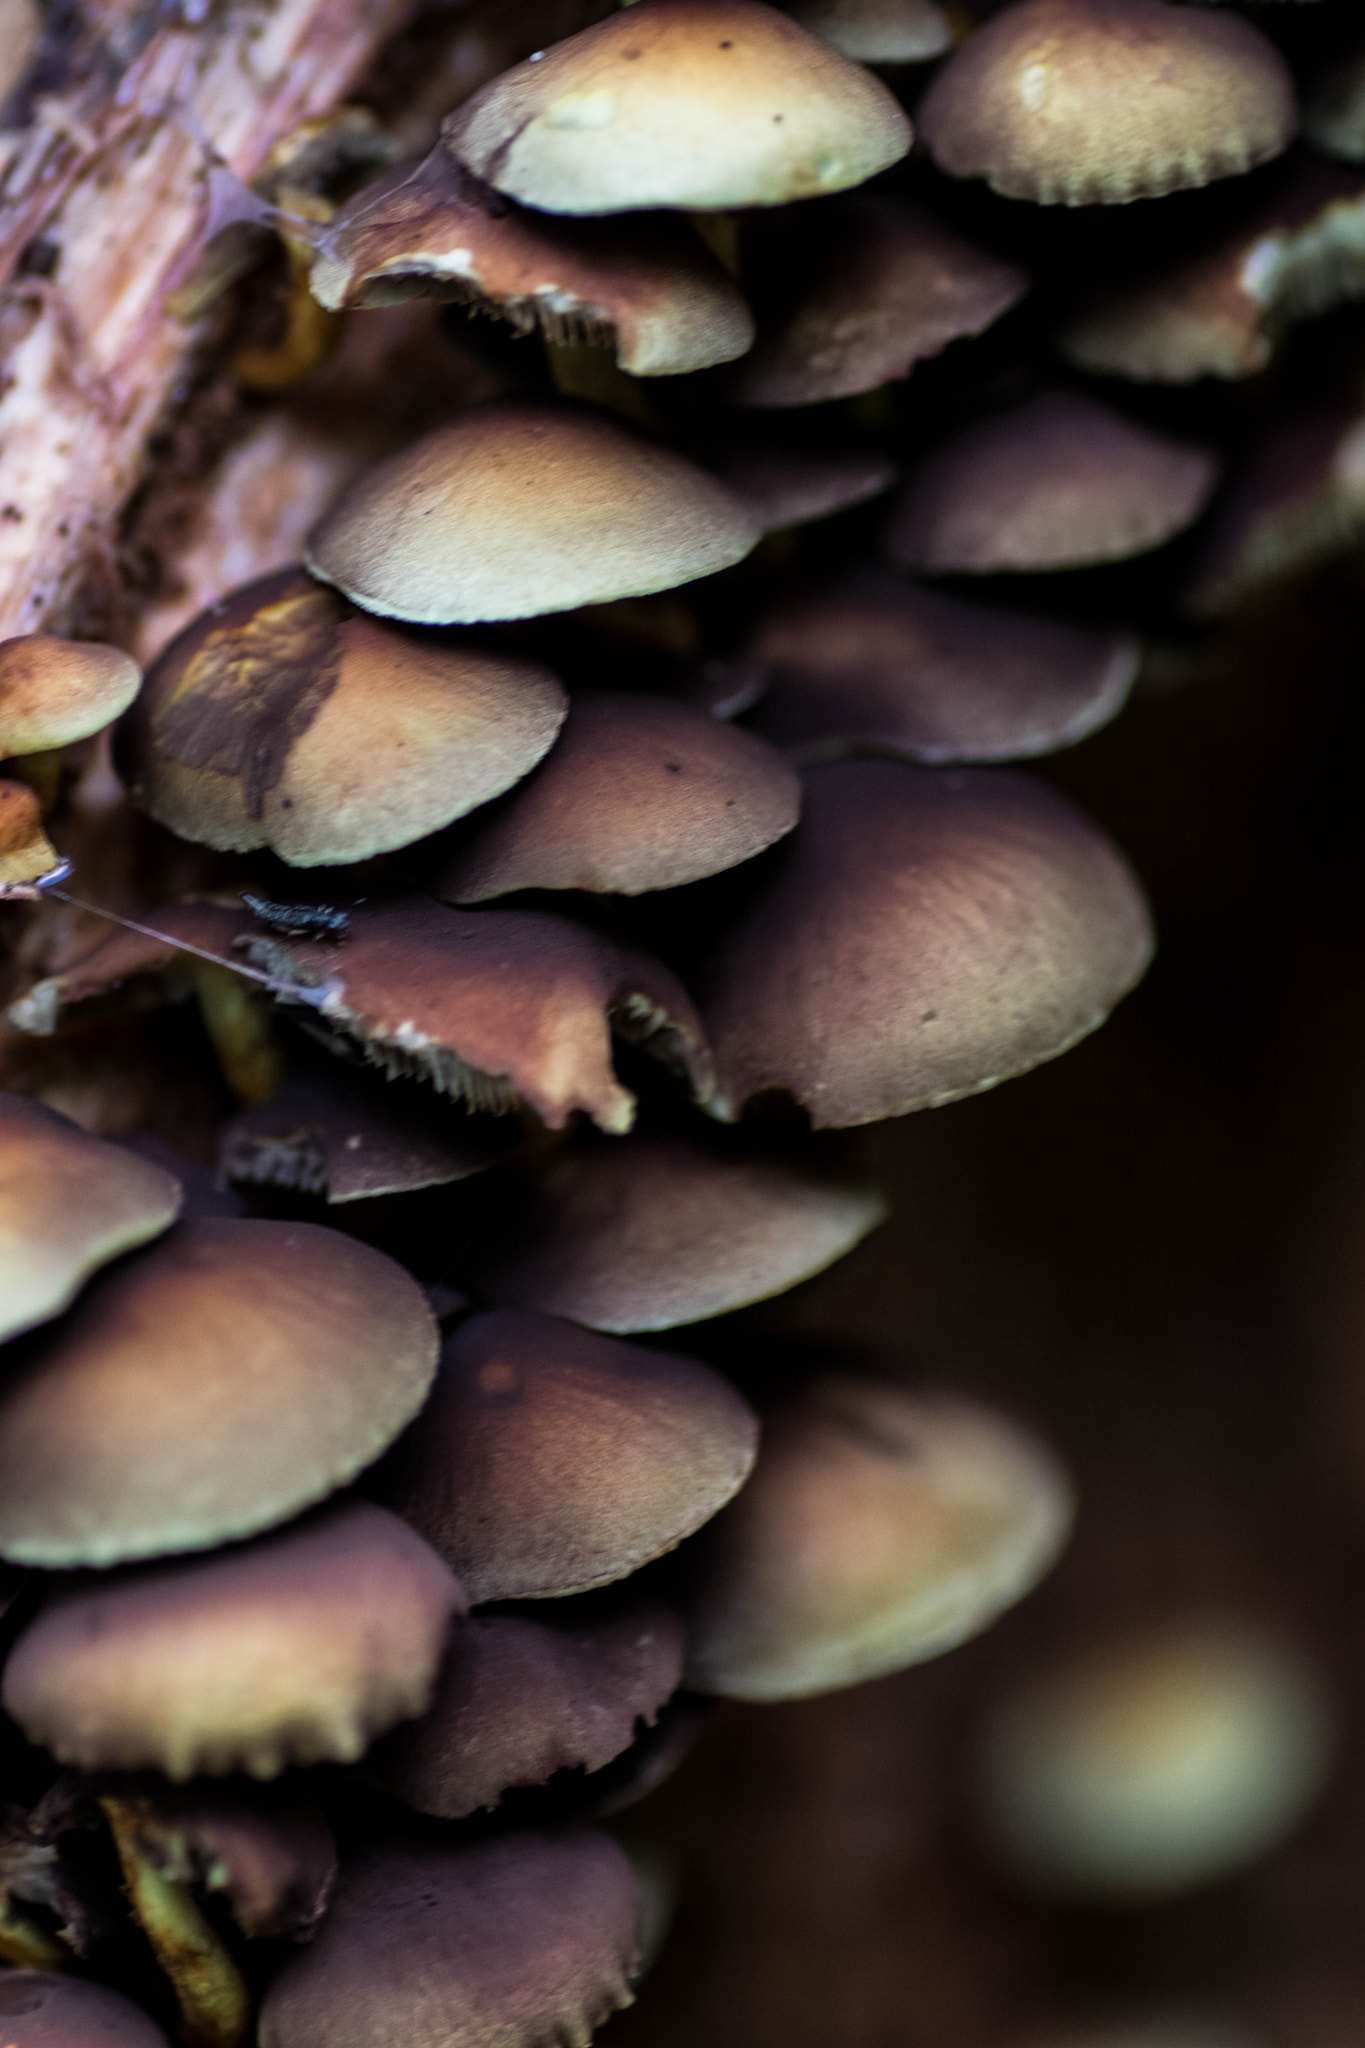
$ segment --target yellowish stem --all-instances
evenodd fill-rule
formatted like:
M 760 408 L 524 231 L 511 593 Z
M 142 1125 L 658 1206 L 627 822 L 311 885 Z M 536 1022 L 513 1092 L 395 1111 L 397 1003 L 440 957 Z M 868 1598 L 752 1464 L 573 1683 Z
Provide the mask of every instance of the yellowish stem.
M 688 217 L 694 230 L 726 271 L 737 280 L 742 276 L 742 249 L 739 217 L 733 212 L 718 211 L 714 212 L 691 212 Z
M 61 772 L 64 755 L 61 747 L 36 753 L 14 757 L 7 764 L 7 772 L 28 785 L 38 797 L 43 814 L 47 815 L 55 808 L 59 793 Z
M 163 1876 L 144 1854 L 139 1837 L 141 1802 L 104 1796 L 100 1800 L 118 1850 L 126 1891 L 135 1915 L 173 1987 L 181 2012 L 180 2036 L 189 2048 L 240 2048 L 252 2025 L 251 1998 L 239 1969 L 183 1882 Z
M 71 1969 L 73 1955 L 57 1938 L 26 1915 L 7 1894 L 0 1894 L 0 1961 L 15 1967 L 48 1970 Z
M 193 972 L 201 1015 L 225 1079 L 239 1099 L 250 1106 L 268 1100 L 281 1082 L 284 1060 L 277 1040 L 270 1005 L 251 984 L 228 969 L 197 962 Z
M 618 367 L 612 349 L 591 344 L 574 342 L 563 343 L 546 340 L 544 348 L 553 383 L 562 394 L 593 403 L 653 432 L 662 431 L 660 418 L 638 382 Z

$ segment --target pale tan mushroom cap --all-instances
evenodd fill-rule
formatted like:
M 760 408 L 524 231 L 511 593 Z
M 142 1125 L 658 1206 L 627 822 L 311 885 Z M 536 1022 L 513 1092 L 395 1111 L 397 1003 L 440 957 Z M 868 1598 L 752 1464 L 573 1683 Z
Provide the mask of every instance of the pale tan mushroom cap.
M 0 1975 L 0 2031 L 7 2048 L 169 2048 L 165 2034 L 141 2008 L 107 1986 L 68 1975 L 28 1969 L 5 1969 Z
M 640 1901 L 630 1860 L 611 1837 L 583 1827 L 551 1833 L 512 1833 L 462 1849 L 403 1846 L 371 1850 L 343 1869 L 334 1905 L 314 1942 L 280 1972 L 266 1992 L 260 2019 L 259 2048 L 372 2048 L 390 2042 L 412 2048 L 587 2048 L 594 2030 L 631 2001 L 630 1981 L 638 1968 Z
M 0 1553 L 20 1563 L 51 1567 L 98 1565 L 201 1548 L 278 1523 L 333 1490 L 378 1456 L 420 1408 L 435 1371 L 439 1335 L 420 1288 L 393 1260 L 350 1238 L 308 1223 L 213 1219 L 189 1223 L 93 1284 L 64 1323 L 29 1340 L 0 1387 Z
M 998 1862 L 1035 1889 L 1088 1899 L 1135 1902 L 1173 1895 L 1231 1872 L 1265 1854 L 1303 1819 L 1321 1789 L 1335 1746 L 1334 1713 L 1321 1681 L 1295 1645 L 1263 1625 L 1217 1615 L 1171 1619 L 1104 1636 L 1023 1672 L 995 1700 L 979 1739 L 976 1775 L 981 1822 Z
M 949 18 L 935 0 L 790 0 L 786 10 L 798 22 L 855 62 L 874 65 L 920 63 L 941 55 L 951 47 L 953 35 Z
M 117 719 L 134 699 L 142 679 L 137 664 L 121 650 L 98 643 L 69 641 L 43 635 L 25 635 L 0 642 L 0 759 L 58 748 L 96 733 Z
M 371 612 L 420 623 L 446 624 L 522 618 L 668 589 L 733 565 L 750 552 L 759 534 L 745 507 L 721 483 L 666 447 L 650 442 L 610 418 L 566 406 L 507 400 L 473 409 L 365 473 L 348 489 L 311 535 L 307 561 L 315 573 Z
M 937 75 L 917 110 L 918 131 L 938 166 L 953 177 L 986 179 L 997 193 L 1042 204 L 1120 204 L 1234 176 L 1281 153 L 1297 126 L 1293 84 L 1287 65 L 1273 44 L 1245 20 L 1155 0 L 1023 0 L 997 14 L 954 52 Z
M 309 280 L 314 295 L 326 308 L 381 307 L 428 295 L 461 299 L 497 313 L 522 332 L 541 331 L 551 341 L 593 340 L 613 344 L 620 368 L 636 377 L 692 373 L 741 356 L 753 340 L 753 320 L 737 286 L 687 224 L 667 215 L 646 221 L 569 222 L 515 207 L 472 179 L 439 143 L 421 164 L 391 172 L 348 202 L 322 233 Z
M 291 865 L 346 864 L 411 844 L 502 793 L 527 773 L 552 745 L 568 706 L 561 686 L 539 663 L 453 646 L 375 622 L 299 571 L 286 571 L 250 585 L 202 613 L 155 662 L 127 730 L 126 773 L 131 792 L 154 818 L 188 840 L 235 852 L 268 847 Z
M 1021 776 L 990 770 L 927 770 L 886 762 L 839 763 L 809 772 L 803 822 L 784 849 L 771 882 L 724 938 L 706 1011 L 719 1077 L 713 1113 L 734 1121 L 753 1095 L 788 1090 L 820 1127 L 859 1124 L 941 1104 L 981 1091 L 1062 1053 L 1097 1026 L 1144 972 L 1153 945 L 1149 914 L 1136 880 L 1115 847 L 1061 797 Z
M 892 505 L 884 535 L 885 550 L 898 565 L 929 574 L 1019 572 L 1067 569 L 1126 559 L 1161 545 L 1190 524 L 1206 506 L 1218 479 L 1218 461 L 1212 451 L 1150 430 L 1077 393 L 1049 391 L 957 431 L 912 469 Z
M 370 1502 L 348 1501 L 285 1531 L 207 1556 L 139 1569 L 55 1596 L 20 1635 L 4 1668 L 3 1703 L 26 1734 L 66 1764 L 86 1771 L 154 1769 L 178 1781 L 239 1771 L 267 1780 L 291 1765 L 354 1762 L 377 1734 L 425 1710 L 431 1699 L 450 1623 L 465 1613 L 463 1594 L 449 1570 L 406 1524 Z
M 96 1269 L 168 1228 L 179 1211 L 183 1191 L 173 1175 L 121 1147 L 90 1136 L 50 1108 L 16 1095 L 0 1094 L 0 1340 L 8 1339 L 61 1313 Z
M 744 1490 L 701 1539 L 689 1611 L 689 1684 L 730 1697 L 767 1701 L 811 1695 L 861 1682 L 942 1653 L 982 1630 L 1049 1570 L 1067 1534 L 1073 1509 L 1070 1486 L 1049 1452 L 1021 1429 L 975 1404 L 851 1376 L 831 1376 L 808 1387 L 765 1418 L 759 1460 Z
M 622 1343 L 547 1317 L 501 1311 L 473 1318 L 448 1339 L 433 1399 L 386 1469 L 386 1498 L 450 1564 L 473 1601 L 561 1596 L 613 1582 L 668 1551 L 712 1516 L 743 1484 L 755 1456 L 756 1424 L 751 1410 L 729 1383 L 697 1361 Z
M 680 701 L 629 692 L 587 691 L 575 693 L 561 737 L 539 769 L 456 856 L 439 881 L 438 894 L 456 903 L 475 903 L 522 889 L 570 889 L 631 895 L 683 885 L 748 861 L 793 828 L 800 810 L 800 784 L 794 770 L 766 742 Z
M 599 1615 L 495 1614 L 474 1616 L 450 1647 L 430 1709 L 417 1721 L 397 1731 L 367 1760 L 367 1771 L 416 1810 L 452 1820 L 495 1805 L 511 1788 L 542 1785 L 558 1770 L 598 1771 L 632 1744 L 639 1721 L 651 1726 L 682 1676 L 685 1640 L 680 1618 L 656 1600 L 637 1600 Z
M 753 0 L 644 0 L 580 32 L 493 80 L 448 118 L 443 131 L 446 145 L 467 168 L 513 198 L 555 214 L 606 214 L 660 207 L 700 211 L 784 204 L 856 186 L 905 156 L 912 138 L 910 122 L 885 86 L 787 17 Z
M 720 1157 L 684 1140 L 636 1136 L 568 1154 L 551 1163 L 537 1183 L 532 1210 L 483 1280 L 489 1298 L 503 1305 L 551 1314 L 617 1334 L 657 1331 L 719 1315 L 792 1288 L 845 1255 L 886 1217 L 886 1204 L 873 1185 L 796 1170 L 779 1160 Z

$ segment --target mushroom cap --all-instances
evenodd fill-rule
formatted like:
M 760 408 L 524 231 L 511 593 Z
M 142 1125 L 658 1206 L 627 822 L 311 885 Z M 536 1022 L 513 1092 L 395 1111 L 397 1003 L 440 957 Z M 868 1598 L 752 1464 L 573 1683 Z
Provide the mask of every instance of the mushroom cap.
M 182 975 L 187 958 L 180 945 L 187 944 L 219 957 L 226 967 L 232 965 L 234 941 L 252 923 L 245 910 L 210 902 L 193 901 L 162 906 L 138 916 L 142 931 L 121 925 L 106 926 L 103 936 L 62 970 L 36 983 L 4 1011 L 4 1021 L 16 1030 L 38 1036 L 52 1035 L 84 1003 L 93 1003 L 120 991 L 128 984 Z
M 800 811 L 800 783 L 795 772 L 767 742 L 681 701 L 624 691 L 576 692 L 561 737 L 537 772 L 477 830 L 441 875 L 437 893 L 455 903 L 475 903 L 523 889 L 570 889 L 631 895 L 688 884 L 749 860 L 792 829 Z
M 555 916 L 526 911 L 461 911 L 422 898 L 355 911 L 346 940 L 336 944 L 257 937 L 248 941 L 249 956 L 281 981 L 327 988 L 314 1014 L 390 1074 L 414 1074 L 475 1109 L 503 1112 L 523 1103 L 555 1129 L 581 1109 L 606 1131 L 624 1132 L 634 1120 L 635 1098 L 617 1079 L 611 1063 L 611 1025 L 684 1072 L 698 1097 L 710 1087 L 710 1061 L 695 1010 L 675 976 L 647 956 Z
M 309 568 L 369 611 L 422 624 L 450 624 L 528 617 L 668 589 L 733 565 L 749 553 L 759 535 L 745 508 L 721 483 L 682 457 L 606 416 L 564 405 L 510 399 L 473 408 L 360 475 L 314 530 L 308 548 Z
M 858 394 L 908 375 L 916 362 L 937 355 L 954 340 L 980 333 L 1018 302 L 1029 286 L 1025 271 L 977 248 L 922 208 L 894 194 L 856 193 L 792 216 L 778 216 L 767 235 L 752 237 L 761 315 L 758 341 L 724 381 L 731 402 L 754 408 L 796 407 Z
M 816 1127 L 854 1125 L 935 1106 L 987 1089 L 1069 1049 L 1098 1025 L 1145 970 L 1153 943 L 1148 907 L 1124 859 L 1088 820 L 1044 786 L 998 770 L 923 770 L 885 761 L 823 766 L 809 771 L 804 815 L 766 887 L 724 936 L 706 1009 L 719 1078 L 712 1113 L 734 1121 L 752 1096 L 785 1089 L 807 1108 Z
M 1178 262 L 1085 300 L 1064 322 L 1057 339 L 1062 354 L 1078 367 L 1095 373 L 1168 384 L 1187 384 L 1207 375 L 1236 380 L 1257 374 L 1269 364 L 1279 335 L 1293 322 L 1320 314 L 1340 302 L 1365 295 L 1365 179 L 1357 172 L 1307 161 L 1276 197 L 1230 234 Z
M 420 1720 L 394 1732 L 368 1760 L 367 1772 L 417 1811 L 453 1820 L 496 1805 L 507 1789 L 544 1784 L 557 1770 L 598 1771 L 629 1747 L 642 1720 L 650 1727 L 681 1679 L 685 1642 L 682 1621 L 659 1601 L 640 1600 L 594 1615 L 476 1614 L 451 1645 L 430 1707 Z
M 156 1769 L 176 1781 L 240 1771 L 268 1780 L 290 1765 L 354 1762 L 377 1734 L 428 1707 L 451 1620 L 465 1614 L 463 1592 L 446 1566 L 402 1520 L 365 1500 L 328 1506 L 304 1523 L 213 1554 L 140 1568 L 54 1595 L 19 1636 L 4 1668 L 2 1702 L 29 1738 L 83 1771 Z
M 85 1281 L 103 1264 L 161 1234 L 175 1219 L 183 1197 L 180 1181 L 160 1167 L 119 1146 L 91 1136 L 52 1109 L 16 1095 L 0 1094 L 0 1342 L 54 1317 L 68 1307 Z
M 161 1790 L 121 1799 L 125 1816 L 135 1827 L 138 1853 L 148 1866 L 174 1882 L 194 1884 L 223 1897 L 238 1929 L 250 1939 L 307 1939 L 327 1909 L 337 1878 L 337 1845 L 319 1809 L 270 1789 L 236 1786 Z
M 886 1204 L 872 1185 L 825 1176 L 762 1158 L 724 1158 L 684 1140 L 636 1136 L 567 1153 L 545 1168 L 515 1239 L 480 1277 L 489 1297 L 499 1304 L 551 1314 L 617 1334 L 657 1331 L 713 1317 L 787 1290 L 841 1258 L 886 1217 Z
M 1153 0 L 1022 0 L 998 13 L 953 52 L 932 82 L 916 114 L 920 136 L 939 168 L 955 178 L 982 178 L 1004 196 L 1050 205 L 1121 204 L 1236 176 L 1282 152 L 1297 126 L 1293 82 L 1283 57 L 1269 40 L 1244 20 Z
M 764 535 L 823 519 L 866 502 L 888 489 L 899 475 L 898 464 L 882 450 L 871 448 L 800 450 L 768 445 L 739 443 L 716 455 L 712 465 L 732 490 L 748 504 Z M 732 715 L 718 708 L 715 716 Z
M 136 663 L 120 649 L 98 643 L 70 641 L 44 635 L 26 635 L 0 641 L 0 759 L 59 748 L 97 733 L 120 716 L 136 696 L 142 676 Z
M 461 1850 L 403 1845 L 371 1850 L 344 1867 L 334 1904 L 316 1939 L 276 1976 L 265 1994 L 259 2026 L 259 2048 L 373 2048 L 378 2041 L 402 2042 L 404 2048 L 545 2048 L 554 2041 L 585 2048 L 594 2029 L 631 2002 L 630 1981 L 637 1967 L 640 1911 L 636 1880 L 625 1852 L 608 1836 L 584 1827 L 548 1833 L 512 1833 Z
M 32 885 L 59 868 L 60 858 L 45 831 L 39 798 L 26 782 L 0 778 L 0 902 L 7 896 L 33 899 Z
M 888 88 L 783 14 L 754 0 L 642 0 L 640 4 L 588 27 L 495 78 L 449 116 L 442 130 L 445 144 L 466 168 L 515 199 L 551 213 L 589 215 L 668 207 L 700 211 L 780 205 L 858 185 L 906 155 L 912 138 L 910 123 Z
M 380 1475 L 387 1501 L 446 1559 L 475 1603 L 510 1598 L 558 1597 L 611 1583 L 666 1552 L 710 1518 L 741 1487 L 754 1461 L 757 1425 L 751 1410 L 729 1383 L 699 1361 L 621 1343 L 548 1317 L 501 1310 L 472 1318 L 447 1339 L 433 1399 Z
M 421 1291 L 401 1266 L 364 1244 L 313 1224 L 216 1218 L 186 1223 L 93 1284 L 63 1323 L 26 1341 L 0 1385 L 0 1555 L 37 1567 L 95 1566 L 201 1548 L 266 1528 L 320 1499 L 375 1459 L 414 1416 L 431 1384 L 438 1356 L 438 1331 Z
M 364 1085 L 354 1076 L 306 1070 L 289 1076 L 268 1102 L 240 1113 L 223 1130 L 218 1159 L 220 1178 L 230 1184 L 280 1186 L 324 1195 L 333 1205 L 450 1184 L 487 1169 L 509 1149 L 507 1127 L 455 1113 L 433 1116 L 429 1096 L 414 1102 L 390 1081 Z
M 436 831 L 511 787 L 547 753 L 566 714 L 566 697 L 556 678 L 538 663 L 475 651 L 376 622 L 298 569 L 263 578 L 213 605 L 173 640 L 149 671 L 144 692 L 125 730 L 126 780 L 143 809 L 183 838 L 233 852 L 268 847 L 291 865 L 346 864 L 392 850 Z
M 800 25 L 819 36 L 852 61 L 872 65 L 920 63 L 941 55 L 951 47 L 953 35 L 950 19 L 935 0 L 788 0 L 786 10 Z
M 1160 546 L 1190 524 L 1204 508 L 1218 480 L 1218 461 L 1212 451 L 1148 429 L 1077 393 L 1051 390 L 958 430 L 912 468 L 891 506 L 882 544 L 897 565 L 928 574 L 1058 570 L 1123 560 Z
M 735 283 L 686 224 L 671 217 L 570 223 L 515 207 L 469 176 L 441 144 L 422 163 L 392 170 L 347 202 L 321 232 L 309 279 L 314 296 L 329 309 L 392 305 L 420 295 L 456 298 L 500 315 L 523 333 L 539 329 L 550 341 L 610 341 L 620 369 L 638 377 L 696 372 L 742 355 L 753 341 L 753 319 Z
M 996 1699 L 980 1737 L 976 1772 L 981 1822 L 998 1862 L 1034 1889 L 1100 1902 L 1132 1902 L 1171 1896 L 1229 1873 L 1265 1854 L 1301 1821 L 1321 1789 L 1333 1749 L 1332 1714 L 1317 1677 L 1294 1646 L 1266 1627 L 1222 1616 L 1166 1621 L 1087 1643 L 1020 1674 Z
M 769 680 L 756 712 L 758 729 L 808 762 L 864 751 L 884 753 L 926 763 L 1009 760 L 1044 754 L 1079 741 L 1118 714 L 1141 662 L 1139 644 L 1127 635 L 972 602 L 860 567 L 816 589 L 790 594 L 760 621 L 744 652 Z
M 982 1630 L 1049 1570 L 1068 1532 L 1073 1505 L 1069 1484 L 1047 1449 L 1015 1425 L 977 1405 L 849 1374 L 816 1380 L 765 1417 L 759 1459 L 745 1488 L 700 1540 L 690 1600 L 688 1683 L 701 1690 L 753 1701 L 803 1697 L 862 1682 L 940 1654 Z
M 169 2048 L 165 2034 L 140 2007 L 107 1986 L 63 1974 L 38 1970 L 6 1968 L 0 1975 L 0 2026 L 7 2048 Z

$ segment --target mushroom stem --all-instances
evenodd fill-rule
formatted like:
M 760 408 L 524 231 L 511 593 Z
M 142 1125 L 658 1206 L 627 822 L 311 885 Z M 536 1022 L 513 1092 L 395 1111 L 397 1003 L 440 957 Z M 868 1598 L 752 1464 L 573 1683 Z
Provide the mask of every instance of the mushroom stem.
M 12 758 L 6 765 L 9 773 L 26 783 L 38 797 L 42 812 L 46 817 L 55 807 L 58 799 L 64 751 L 60 746 Z
M 187 1884 L 164 1876 L 153 1864 L 142 1843 L 140 1825 L 146 1811 L 144 1802 L 105 1795 L 99 1799 L 115 1842 L 131 1907 L 173 1987 L 180 2010 L 180 2036 L 189 2048 L 237 2048 L 249 2031 L 252 2016 L 250 1996 L 238 1967 L 195 1901 Z
M 662 431 L 658 414 L 634 378 L 618 368 L 613 348 L 587 342 L 547 340 L 544 344 L 549 371 L 556 389 L 566 396 L 594 404 L 651 432 Z
M 688 219 L 701 240 L 729 274 L 738 281 L 742 276 L 742 246 L 739 217 L 736 213 L 727 211 L 705 212 L 689 212 Z
M 283 1075 L 283 1057 L 273 1029 L 271 1011 L 257 990 L 247 985 L 231 966 L 198 964 L 193 978 L 202 1020 L 227 1083 L 242 1102 L 250 1107 L 267 1101 L 277 1088 Z
M 68 1970 L 72 1965 L 72 1954 L 62 1943 L 23 1911 L 7 1893 L 0 1892 L 0 1962 L 18 1968 L 50 1970 Z

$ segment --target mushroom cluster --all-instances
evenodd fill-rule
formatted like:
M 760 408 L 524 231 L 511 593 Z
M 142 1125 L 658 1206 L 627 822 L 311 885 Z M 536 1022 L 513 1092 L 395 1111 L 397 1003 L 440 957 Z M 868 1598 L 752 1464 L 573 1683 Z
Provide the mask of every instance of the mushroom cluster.
M 638 0 L 501 70 L 449 112 L 438 138 L 355 189 L 278 200 L 294 291 L 355 336 L 457 333 L 488 371 L 481 400 L 375 444 L 299 540 L 297 504 L 234 551 L 235 573 L 140 667 L 115 646 L 35 635 L 0 643 L 0 902 L 5 973 L 0 1106 L 0 1547 L 9 1595 L 0 1683 L 14 1794 L 0 1850 L 0 2008 L 15 2048 L 178 2033 L 194 2047 L 471 2048 L 580 2043 L 627 2002 L 650 1943 L 648 1886 L 606 1824 L 679 1760 L 705 1699 L 792 1700 L 900 1670 L 977 1634 L 1044 1574 L 1068 1532 L 1068 1478 L 1025 1426 L 860 1358 L 771 1374 L 723 1319 L 799 1285 L 853 1250 L 886 1213 L 850 1132 L 984 1092 L 1066 1052 L 1099 1026 L 1146 970 L 1152 921 L 1124 855 L 1062 792 L 1014 766 L 1080 743 L 1121 711 L 1154 634 L 1178 635 L 1365 524 L 1350 405 L 1286 443 L 1272 394 L 1198 421 L 1179 386 L 1259 376 L 1289 325 L 1365 292 L 1365 178 L 1288 150 L 1305 50 L 1231 11 L 1148 0 L 1014 0 L 971 25 L 934 6 Z M 1346 159 L 1361 91 L 1347 53 L 1319 87 L 1309 138 Z

